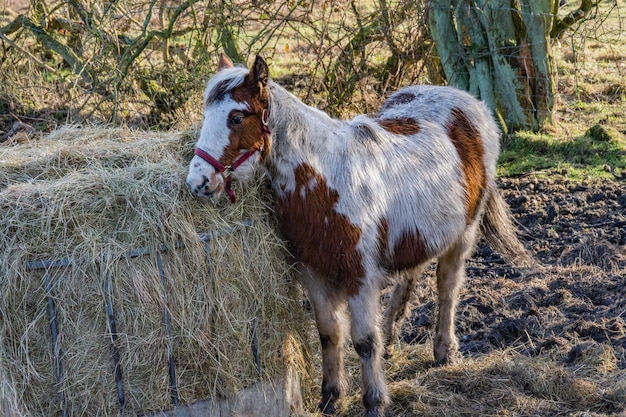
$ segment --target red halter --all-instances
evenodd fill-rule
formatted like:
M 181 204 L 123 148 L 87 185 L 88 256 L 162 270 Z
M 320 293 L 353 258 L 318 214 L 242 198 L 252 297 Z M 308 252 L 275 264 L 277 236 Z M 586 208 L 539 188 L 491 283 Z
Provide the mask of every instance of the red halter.
M 225 166 L 206 152 L 199 148 L 195 148 L 194 154 L 198 156 L 213 166 L 217 170 L 219 171 L 223 178 L 225 183 L 225 190 L 229 197 L 232 203 L 236 203 L 236 198 L 234 192 L 231 187 L 232 185 L 231 173 L 260 149 L 254 148 L 248 151 L 234 162 L 231 166 Z
M 232 189 L 232 179 L 231 174 L 248 159 L 253 155 L 260 150 L 258 147 L 254 147 L 235 160 L 232 165 L 226 166 L 213 157 L 202 149 L 198 148 L 194 149 L 194 154 L 198 156 L 218 170 L 224 179 L 225 186 L 225 190 L 230 199 L 231 203 L 236 203 L 236 198 L 234 192 Z M 268 126 L 269 112 L 267 109 L 263 109 L 262 124 L 263 132 L 268 135 L 272 135 Z

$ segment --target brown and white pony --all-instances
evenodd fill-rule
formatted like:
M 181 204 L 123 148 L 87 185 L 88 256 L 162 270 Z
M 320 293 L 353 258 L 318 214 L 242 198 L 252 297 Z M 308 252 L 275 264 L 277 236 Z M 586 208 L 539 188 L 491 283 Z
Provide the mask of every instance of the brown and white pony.
M 499 146 L 499 131 L 486 107 L 467 93 L 448 87 L 412 86 L 394 93 L 373 117 L 361 115 L 349 121 L 333 119 L 321 111 L 308 106 L 268 78 L 268 64 L 259 56 L 251 69 L 236 66 L 223 54 L 217 72 L 208 82 L 204 97 L 204 120 L 186 181 L 193 193 L 200 197 L 214 199 L 226 192 L 234 202 L 231 180 L 245 181 L 258 173 L 261 166 L 269 176 L 275 193 L 282 230 L 296 261 L 302 266 L 302 280 L 314 309 L 322 350 L 323 372 L 321 412 L 332 415 L 344 390 L 343 347 L 346 334 L 345 318 L 348 311 L 352 343 L 360 358 L 362 374 L 362 397 L 366 417 L 382 416 L 389 399 L 381 361 L 386 346 L 394 341 L 396 324 L 403 318 L 416 279 L 433 259 L 438 257 L 437 276 L 439 308 L 434 345 L 435 362 L 442 364 L 452 360 L 459 346 L 454 333 L 455 308 L 464 277 L 464 262 L 473 250 L 480 229 L 493 247 L 513 260 L 527 259 L 527 252 L 515 235 L 509 212 L 494 183 Z M 379 292 L 390 272 L 415 269 L 396 284 L 379 329 Z

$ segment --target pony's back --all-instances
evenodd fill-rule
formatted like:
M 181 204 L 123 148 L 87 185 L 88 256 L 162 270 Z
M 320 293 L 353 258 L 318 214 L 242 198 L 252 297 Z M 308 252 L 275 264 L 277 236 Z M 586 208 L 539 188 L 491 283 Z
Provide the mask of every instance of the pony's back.
M 442 123 L 454 108 L 460 109 L 467 113 L 469 119 L 477 125 L 482 125 L 498 134 L 499 130 L 493 119 L 490 111 L 484 103 L 465 91 L 445 86 L 415 85 L 401 89 L 390 96 L 382 105 L 377 116 L 396 117 L 408 111 L 414 114 L 419 114 L 419 119 L 438 123 Z

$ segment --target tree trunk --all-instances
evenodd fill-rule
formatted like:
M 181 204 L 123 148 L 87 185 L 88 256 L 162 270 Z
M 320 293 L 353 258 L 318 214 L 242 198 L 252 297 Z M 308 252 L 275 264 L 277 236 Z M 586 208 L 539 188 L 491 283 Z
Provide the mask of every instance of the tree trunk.
M 448 83 L 467 91 L 486 102 L 497 117 L 504 131 L 515 130 L 536 130 L 553 121 L 555 111 L 556 77 L 556 68 L 550 47 L 550 35 L 559 0 L 432 0 L 429 16 L 429 27 Z

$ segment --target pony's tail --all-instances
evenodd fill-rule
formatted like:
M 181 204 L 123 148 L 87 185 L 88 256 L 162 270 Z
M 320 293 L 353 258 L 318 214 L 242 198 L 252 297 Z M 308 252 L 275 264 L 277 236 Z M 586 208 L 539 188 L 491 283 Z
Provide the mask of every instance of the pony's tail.
M 481 224 L 481 230 L 487 244 L 515 266 L 525 268 L 532 268 L 538 266 L 534 257 L 525 247 L 516 235 L 516 228 L 509 207 L 502 197 L 498 189 L 494 186 L 490 191 L 484 215 Z

